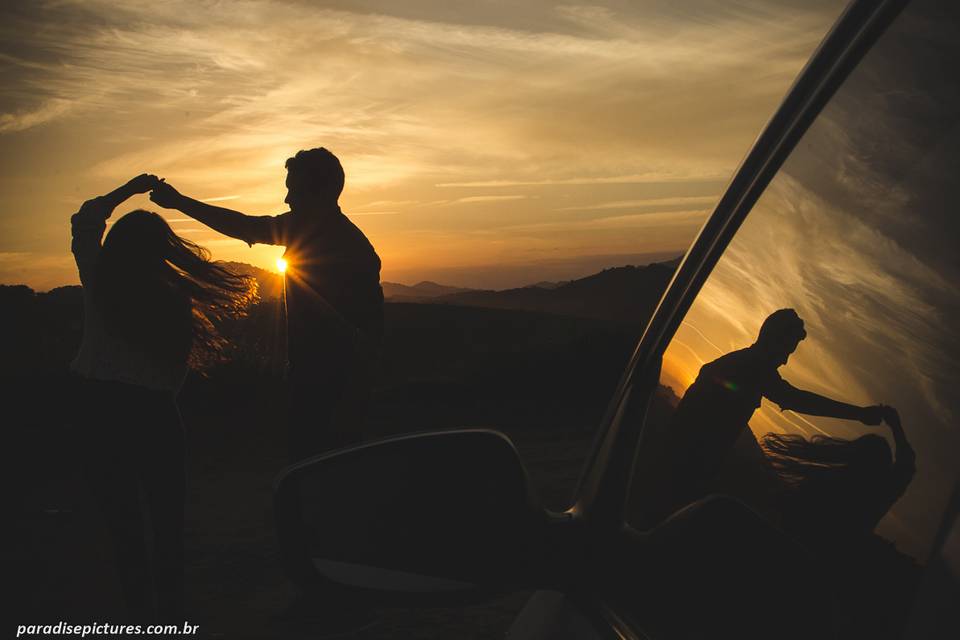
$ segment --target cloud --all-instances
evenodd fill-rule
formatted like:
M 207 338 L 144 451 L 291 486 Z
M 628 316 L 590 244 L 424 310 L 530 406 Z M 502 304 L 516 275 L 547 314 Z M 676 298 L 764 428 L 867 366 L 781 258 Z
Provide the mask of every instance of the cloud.
M 396 207 L 417 204 L 420 202 L 416 200 L 377 200 L 354 206 L 353 210 L 384 207 Z
M 39 107 L 32 110 L 13 113 L 0 113 L 0 133 L 17 132 L 41 125 L 54 120 L 68 113 L 73 105 L 72 101 L 59 98 L 53 98 L 42 103 Z
M 524 195 L 487 195 L 485 196 L 471 196 L 457 199 L 451 202 L 454 203 L 475 203 L 488 202 L 505 201 L 526 199 L 528 197 Z
M 634 214 L 593 218 L 585 220 L 562 221 L 528 224 L 509 225 L 497 228 L 492 232 L 545 231 L 567 231 L 571 233 L 578 233 L 592 229 L 613 229 L 644 228 L 652 231 L 657 228 L 683 228 L 692 231 L 706 220 L 709 212 L 702 210 L 687 210 L 683 211 L 656 211 Z
M 687 196 L 663 198 L 653 198 L 638 200 L 633 200 L 606 202 L 582 206 L 566 207 L 557 210 L 561 211 L 600 210 L 613 209 L 638 208 L 652 206 L 661 206 L 702 204 L 706 206 L 716 204 L 721 195 L 709 195 L 707 196 Z
M 674 88 L 665 77 L 708 78 L 756 68 L 763 59 L 764 78 L 751 78 L 750 95 L 767 86 L 781 87 L 785 79 L 771 79 L 771 66 L 798 68 L 813 38 L 808 29 L 793 27 L 779 40 L 751 41 L 743 36 L 745 25 L 729 31 L 725 15 L 715 24 L 675 23 L 678 33 L 663 34 L 648 20 L 616 15 L 609 9 L 567 7 L 560 10 L 561 18 L 591 28 L 573 33 L 529 31 L 473 24 L 454 24 L 314 8 L 302 5 L 247 1 L 228 13 L 212 5 L 131 2 L 118 10 L 114 3 L 98 2 L 51 4 L 48 11 L 69 11 L 68 20 L 45 26 L 32 46 L 58 59 L 59 63 L 30 61 L 32 78 L 23 78 L 33 93 L 93 112 L 117 106 L 142 111 L 157 102 L 165 112 L 181 109 L 196 114 L 171 145 L 149 150 L 162 167 L 196 156 L 199 146 L 249 154 L 264 151 L 264 143 L 293 149 L 309 138 L 345 145 L 347 152 L 375 144 L 383 150 L 365 161 L 359 176 L 383 180 L 429 170 L 462 169 L 446 149 L 460 153 L 484 139 L 478 155 L 511 153 L 510 143 L 519 143 L 533 153 L 569 138 L 563 129 L 604 132 L 603 147 L 619 137 L 628 142 L 651 127 L 633 121 L 636 106 L 701 115 L 689 124 L 694 130 L 708 129 L 720 106 L 687 99 L 698 92 L 689 85 Z M 785 33 L 776 16 L 751 17 L 758 31 Z M 491 116 L 462 127 L 451 119 L 485 111 Z M 543 176 L 519 182 L 550 184 L 578 177 Z M 555 141 L 528 126 L 558 125 Z M 624 176 L 597 175 L 597 183 L 618 183 Z M 811 24 L 817 17 L 792 10 L 790 16 Z M 383 172 L 384 155 L 402 160 Z M 495 85 L 511 91 L 509 108 L 500 90 L 489 92 Z M 129 158 L 122 156 L 100 168 L 111 170 Z M 577 141 L 579 152 L 594 155 L 589 146 Z M 605 118 L 584 112 L 600 106 Z M 626 176 L 631 181 L 657 179 L 649 176 Z M 409 146 L 428 152 L 410 155 Z
M 32 254 L 28 252 L 0 252 L 0 264 L 5 264 L 22 262 L 28 259 Z
M 661 173 L 622 175 L 558 179 L 526 180 L 495 180 L 460 182 L 439 183 L 434 186 L 441 188 L 458 187 L 501 187 L 524 186 L 554 186 L 587 185 L 632 184 L 656 184 L 678 182 L 711 181 L 723 180 L 729 177 L 721 174 L 707 174 L 696 176 L 687 175 L 683 176 Z
M 696 3 L 696 19 L 660 5 L 560 6 L 536 0 L 505 12 L 482 3 L 435 4 L 341 1 L 334 10 L 310 3 L 243 0 L 233 3 L 85 1 L 60 0 L 16 5 L 0 27 L 0 133 L 5 139 L 0 156 L 12 169 L 9 179 L 27 185 L 45 167 L 58 166 L 66 144 L 77 160 L 38 190 L 22 188 L 0 194 L 0 207 L 10 219 L 11 243 L 29 242 L 26 230 L 47 223 L 48 251 L 62 251 L 56 201 L 106 191 L 140 170 L 162 174 L 184 194 L 231 193 L 231 208 L 256 214 L 283 211 L 284 161 L 299 149 L 324 145 L 339 155 L 347 173 L 346 210 L 368 214 L 363 225 L 376 244 L 392 248 L 382 259 L 436 260 L 434 252 L 401 252 L 401 220 L 413 230 L 448 235 L 501 227 L 505 213 L 473 207 L 462 216 L 444 216 L 420 203 L 478 203 L 512 199 L 511 220 L 536 225 L 552 212 L 582 205 L 566 190 L 592 188 L 591 201 L 606 203 L 699 195 L 725 181 L 829 24 L 833 12 L 822 3 L 782 3 L 776 7 Z M 511 194 L 463 193 L 445 197 L 439 190 L 511 188 Z M 227 244 L 216 249 L 218 257 L 242 258 Z

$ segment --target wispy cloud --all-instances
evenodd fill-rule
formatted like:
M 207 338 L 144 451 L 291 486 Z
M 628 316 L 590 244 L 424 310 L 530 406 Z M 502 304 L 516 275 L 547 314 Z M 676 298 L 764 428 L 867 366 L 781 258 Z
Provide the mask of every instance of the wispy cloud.
M 488 187 L 537 186 L 599 185 L 622 184 L 655 184 L 685 182 L 706 182 L 722 180 L 730 177 L 722 174 L 706 174 L 694 176 L 688 175 L 681 176 L 670 174 L 647 173 L 643 174 L 556 179 L 526 180 L 483 180 L 479 181 L 439 183 L 434 186 L 441 188 L 458 187 Z
M 419 201 L 415 200 L 376 200 L 351 207 L 354 211 L 358 210 L 375 209 L 383 207 L 396 207 L 419 204 Z
M 25 261 L 31 256 L 31 252 L 0 252 L 0 264 L 15 263 Z
M 9 243 L 25 242 L 39 219 L 59 226 L 57 199 L 101 192 L 142 171 L 158 173 L 186 194 L 229 193 L 209 199 L 254 214 L 284 211 L 283 162 L 299 149 L 323 145 L 338 153 L 347 172 L 345 211 L 367 215 L 364 224 L 388 266 L 395 259 L 435 267 L 438 254 L 415 245 L 407 251 L 400 219 L 415 233 L 457 234 L 501 225 L 497 212 L 464 211 L 465 216 L 443 216 L 425 203 L 463 204 L 514 200 L 513 219 L 537 224 L 547 212 L 582 205 L 565 190 L 589 187 L 596 203 L 694 195 L 727 178 L 830 22 L 834 10 L 821 3 L 696 3 L 688 12 L 645 5 L 573 6 L 536 1 L 501 12 L 480 3 L 426 5 L 388 2 L 340 3 L 338 11 L 306 3 L 245 0 L 235 3 L 43 0 L 16 6 L 1 24 L 0 130 L 13 179 L 31 187 L 39 168 L 56 165 L 67 144 L 82 149 L 82 159 L 36 189 L 0 193 L 0 208 L 11 216 Z M 441 193 L 456 189 L 512 189 L 509 194 Z M 50 230 L 48 251 L 61 251 L 60 233 Z M 223 245 L 216 254 L 241 260 L 233 245 Z
M 22 131 L 54 120 L 68 113 L 73 103 L 69 100 L 57 98 L 52 98 L 31 110 L 14 113 L 0 113 L 0 133 L 4 133 Z
M 708 214 L 705 210 L 686 210 L 684 211 L 656 211 L 645 213 L 603 217 L 584 220 L 543 222 L 543 223 L 508 225 L 498 228 L 493 232 L 505 232 L 510 233 L 540 231 L 581 232 L 599 229 L 618 229 L 643 228 L 655 233 L 666 228 L 687 230 L 691 236 L 694 230 L 704 222 Z
M 450 203 L 476 203 L 501 201 L 520 200 L 527 199 L 526 195 L 496 195 L 474 196 L 465 197 L 454 200 Z
M 564 207 L 556 210 L 565 211 L 598 210 L 639 208 L 644 207 L 671 206 L 675 205 L 684 206 L 699 204 L 706 206 L 717 203 L 720 195 L 710 195 L 708 196 L 689 196 L 658 198 L 606 202 L 574 207 Z

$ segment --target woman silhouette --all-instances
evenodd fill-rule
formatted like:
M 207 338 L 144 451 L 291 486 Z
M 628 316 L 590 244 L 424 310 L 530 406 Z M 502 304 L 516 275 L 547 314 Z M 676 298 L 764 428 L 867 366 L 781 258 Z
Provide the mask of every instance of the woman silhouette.
M 895 461 L 886 439 L 876 434 L 868 434 L 850 441 L 818 435 L 809 440 L 797 435 L 768 434 L 762 438 L 761 447 L 784 487 L 778 501 L 777 509 L 781 514 L 783 527 L 815 546 L 837 547 L 837 543 L 848 542 L 872 533 L 878 523 L 905 491 L 915 474 L 915 454 L 907 439 L 896 410 L 887 406 L 881 406 L 882 415 L 891 430 L 896 448 Z
M 910 613 L 922 571 L 916 560 L 897 549 L 895 544 L 874 533 L 879 522 L 905 492 L 915 473 L 915 454 L 907 439 L 896 411 L 889 407 L 881 407 L 884 419 L 891 429 L 896 449 L 895 459 L 885 438 L 872 433 L 853 440 L 818 437 L 808 440 L 798 436 L 766 435 L 761 445 L 785 487 L 774 508 L 781 516 L 781 526 L 815 554 L 822 566 L 821 589 L 830 594 L 836 613 L 836 637 L 881 639 L 898 637 Z
M 161 182 L 155 176 L 142 174 L 107 195 L 88 200 L 72 218 L 72 247 L 84 292 L 84 327 L 80 349 L 70 368 L 77 376 L 76 423 L 86 475 L 93 495 L 104 516 L 114 544 L 117 566 L 128 614 L 134 619 L 183 621 L 183 520 L 185 487 L 183 430 L 175 398 L 189 368 L 214 355 L 223 343 L 212 323 L 224 316 L 240 313 L 256 293 L 250 281 L 211 262 L 207 250 L 176 235 L 158 213 L 135 209 L 117 220 L 101 246 L 107 220 L 116 206 L 134 194 L 145 193 Z

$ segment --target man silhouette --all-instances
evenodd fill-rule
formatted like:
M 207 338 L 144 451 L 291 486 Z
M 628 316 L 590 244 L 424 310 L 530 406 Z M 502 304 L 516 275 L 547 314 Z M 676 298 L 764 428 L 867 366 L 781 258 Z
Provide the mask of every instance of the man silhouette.
M 258 243 L 286 246 L 285 290 L 287 311 L 289 412 L 288 429 L 291 460 L 301 459 L 327 449 L 348 445 L 359 440 L 361 423 L 369 397 L 371 371 L 383 334 L 383 296 L 379 278 L 381 261 L 365 235 L 342 212 L 337 202 L 344 186 L 344 172 L 337 157 L 325 148 L 302 150 L 286 161 L 286 199 L 291 211 L 275 216 L 252 216 L 188 198 L 164 182 L 152 191 L 149 198 L 162 207 L 176 209 L 225 235 L 253 244 Z
M 672 462 L 673 508 L 685 505 L 703 496 L 739 437 L 747 431 L 749 421 L 764 397 L 778 405 L 782 409 L 810 415 L 856 420 L 871 425 L 880 424 L 884 409 L 879 405 L 861 407 L 834 400 L 815 393 L 795 388 L 780 376 L 778 369 L 784 365 L 806 335 L 803 321 L 793 309 L 780 309 L 765 319 L 753 346 L 726 354 L 702 366 L 695 381 L 687 390 L 677 408 L 666 435 L 667 454 Z

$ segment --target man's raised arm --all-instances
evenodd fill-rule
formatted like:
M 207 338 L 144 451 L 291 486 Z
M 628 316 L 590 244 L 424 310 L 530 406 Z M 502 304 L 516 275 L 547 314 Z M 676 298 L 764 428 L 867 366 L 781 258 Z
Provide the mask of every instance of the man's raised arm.
M 882 408 L 878 405 L 862 407 L 835 400 L 816 393 L 795 388 L 786 381 L 780 379 L 764 392 L 764 396 L 780 406 L 781 410 L 789 410 L 808 415 L 830 417 L 859 421 L 865 424 L 876 425 L 880 423 L 883 415 Z
M 251 245 L 256 243 L 277 244 L 277 239 L 272 232 L 272 222 L 275 218 L 268 216 L 251 216 L 229 209 L 215 206 L 184 196 L 169 184 L 162 182 L 150 192 L 150 200 L 162 207 L 178 210 L 214 230 L 227 236 L 242 240 Z

